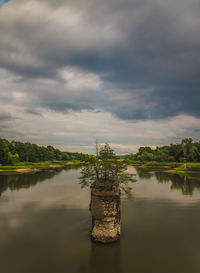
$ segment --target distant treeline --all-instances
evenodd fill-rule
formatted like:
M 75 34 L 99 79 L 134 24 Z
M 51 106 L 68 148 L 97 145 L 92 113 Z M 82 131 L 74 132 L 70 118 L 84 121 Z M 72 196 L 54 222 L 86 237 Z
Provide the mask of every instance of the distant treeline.
M 86 154 L 78 153 L 67 152 L 63 152 L 51 146 L 43 147 L 45 146 L 37 146 L 39 145 L 29 143 L 29 142 L 25 143 L 14 141 L 9 142 L 8 140 L 0 138 L 0 164 L 3 165 L 12 165 L 16 162 L 35 162 L 61 160 L 84 160 L 87 156 Z
M 193 142 L 192 138 L 187 138 L 182 140 L 183 141 L 179 144 L 172 144 L 159 147 L 155 147 L 157 148 L 153 149 L 150 147 L 140 147 L 137 153 L 135 154 L 130 154 L 124 157 L 129 160 L 140 161 L 146 161 L 167 162 L 200 162 L 200 142 Z

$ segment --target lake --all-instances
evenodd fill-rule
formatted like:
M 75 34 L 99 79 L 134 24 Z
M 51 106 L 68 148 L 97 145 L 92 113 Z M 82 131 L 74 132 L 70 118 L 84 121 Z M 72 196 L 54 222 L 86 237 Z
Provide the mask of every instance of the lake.
M 78 178 L 80 174 L 80 169 L 76 168 L 61 169 L 46 171 L 34 174 L 0 175 L 0 267 L 2 273 L 61 273 L 66 272 L 73 273 L 96 272 L 123 273 L 196 273 L 200 272 L 200 177 L 196 175 L 186 177 L 159 171 L 146 172 L 131 166 L 128 171 L 136 173 L 137 182 L 131 184 L 133 189 L 133 197 L 128 200 L 126 196 L 122 196 L 121 205 L 122 222 L 121 227 L 121 242 L 105 245 L 91 243 L 90 239 L 91 223 L 91 216 L 89 211 L 90 195 L 90 188 L 81 189 Z

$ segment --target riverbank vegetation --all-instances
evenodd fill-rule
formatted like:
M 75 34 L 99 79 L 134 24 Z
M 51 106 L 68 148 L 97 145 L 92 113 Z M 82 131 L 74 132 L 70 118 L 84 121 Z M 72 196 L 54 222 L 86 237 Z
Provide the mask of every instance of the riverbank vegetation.
M 63 152 L 51 146 L 46 146 L 48 147 L 41 146 L 27 142 L 25 143 L 14 141 L 9 142 L 8 140 L 0 138 L 0 173 L 7 171 L 12 172 L 32 172 L 45 169 L 63 167 L 69 164 L 77 165 L 84 162 L 87 166 L 88 176 L 91 170 L 88 166 L 92 168 L 96 166 L 95 172 L 98 173 L 98 168 L 102 170 L 109 167 L 123 170 L 124 166 L 131 164 L 138 165 L 144 169 L 161 169 L 170 170 L 176 172 L 200 172 L 200 142 L 194 142 L 191 138 L 183 139 L 181 143 L 161 146 L 157 146 L 154 150 L 150 147 L 140 147 L 137 153 L 121 156 L 117 156 L 110 147 L 109 145 L 100 148 L 98 152 L 99 154 L 95 156 L 81 153 Z M 107 180 L 107 172 L 105 174 Z M 101 162 L 107 162 L 104 164 Z
M 14 141 L 9 142 L 8 140 L 0 138 L 0 166 L 8 166 L 6 165 L 14 166 L 14 169 L 18 165 L 25 165 L 28 163 L 29 167 L 33 163 L 38 163 L 41 167 L 43 161 L 45 165 L 62 161 L 73 161 L 75 160 L 82 161 L 86 159 L 88 155 L 81 153 L 63 152 L 51 146 L 46 146 L 48 147 L 41 146 L 27 142 L 26 143 Z
M 162 162 L 148 161 L 150 162 L 144 161 L 130 161 L 129 159 L 128 163 L 129 162 L 128 164 L 136 166 L 139 168 L 141 168 L 144 170 L 162 170 L 168 172 L 181 173 L 200 172 L 200 162 L 194 163 L 193 162 L 189 163 L 171 162 Z
M 124 160 L 129 164 L 140 165 L 141 168 L 148 169 L 155 169 L 159 168 L 164 169 L 169 169 L 176 172 L 196 172 L 196 171 L 200 172 L 200 142 L 194 142 L 191 138 L 187 138 L 182 140 L 182 142 L 178 144 L 173 144 L 161 146 L 157 146 L 154 150 L 150 147 L 140 147 L 136 154 L 131 154 L 124 156 Z
M 35 162 L 18 162 L 13 165 L 4 166 L 0 166 L 0 174 L 4 174 L 9 173 L 7 174 L 22 173 L 33 173 L 38 172 L 44 170 L 53 169 L 64 168 L 70 166 L 78 166 L 82 164 L 83 162 L 79 160 L 73 160 L 71 161 L 48 161 L 33 163 Z
M 195 142 L 190 138 L 185 138 L 187 139 L 183 139 L 181 143 L 177 144 L 173 144 L 161 146 L 157 146 L 154 150 L 150 147 L 146 146 L 147 147 L 140 147 L 137 153 L 135 154 L 130 154 L 124 157 L 127 161 L 144 162 L 156 162 L 160 163 L 165 162 L 172 162 L 173 165 L 175 161 L 176 163 L 189 162 L 200 162 L 200 142 Z

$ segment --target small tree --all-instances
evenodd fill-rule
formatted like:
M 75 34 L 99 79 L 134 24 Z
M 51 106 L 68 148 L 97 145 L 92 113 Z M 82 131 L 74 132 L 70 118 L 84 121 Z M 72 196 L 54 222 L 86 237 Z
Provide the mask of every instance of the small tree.
M 186 169 L 186 164 L 188 157 L 190 149 L 192 146 L 192 138 L 185 138 L 187 139 L 183 139 L 182 142 L 181 141 L 184 157 L 184 165 Z
M 108 143 L 104 143 L 106 144 L 98 149 L 98 153 L 94 156 L 90 156 L 86 164 L 83 168 L 81 172 L 80 183 L 82 187 L 89 186 L 99 187 L 100 186 L 103 188 L 108 188 L 112 189 L 119 186 L 126 192 L 130 191 L 130 187 L 127 186 L 129 181 L 133 182 L 137 181 L 133 178 L 133 174 L 127 173 L 127 166 L 125 162 L 118 160 L 114 152 L 111 148 Z
M 16 154 L 11 154 L 13 153 L 8 152 L 8 164 L 10 165 L 14 165 L 14 163 L 19 162 L 19 156 L 16 152 Z

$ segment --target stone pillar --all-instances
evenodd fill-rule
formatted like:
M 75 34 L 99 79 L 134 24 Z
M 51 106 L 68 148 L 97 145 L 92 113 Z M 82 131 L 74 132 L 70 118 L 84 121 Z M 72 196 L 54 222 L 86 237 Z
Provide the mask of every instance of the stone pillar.
M 121 222 L 120 207 L 120 191 L 118 187 L 117 188 L 110 190 L 103 188 L 104 189 L 91 188 L 91 198 L 90 209 L 92 216 L 92 228 L 91 237 L 94 242 L 106 243 L 110 243 L 116 241 L 120 239 L 120 226 Z

